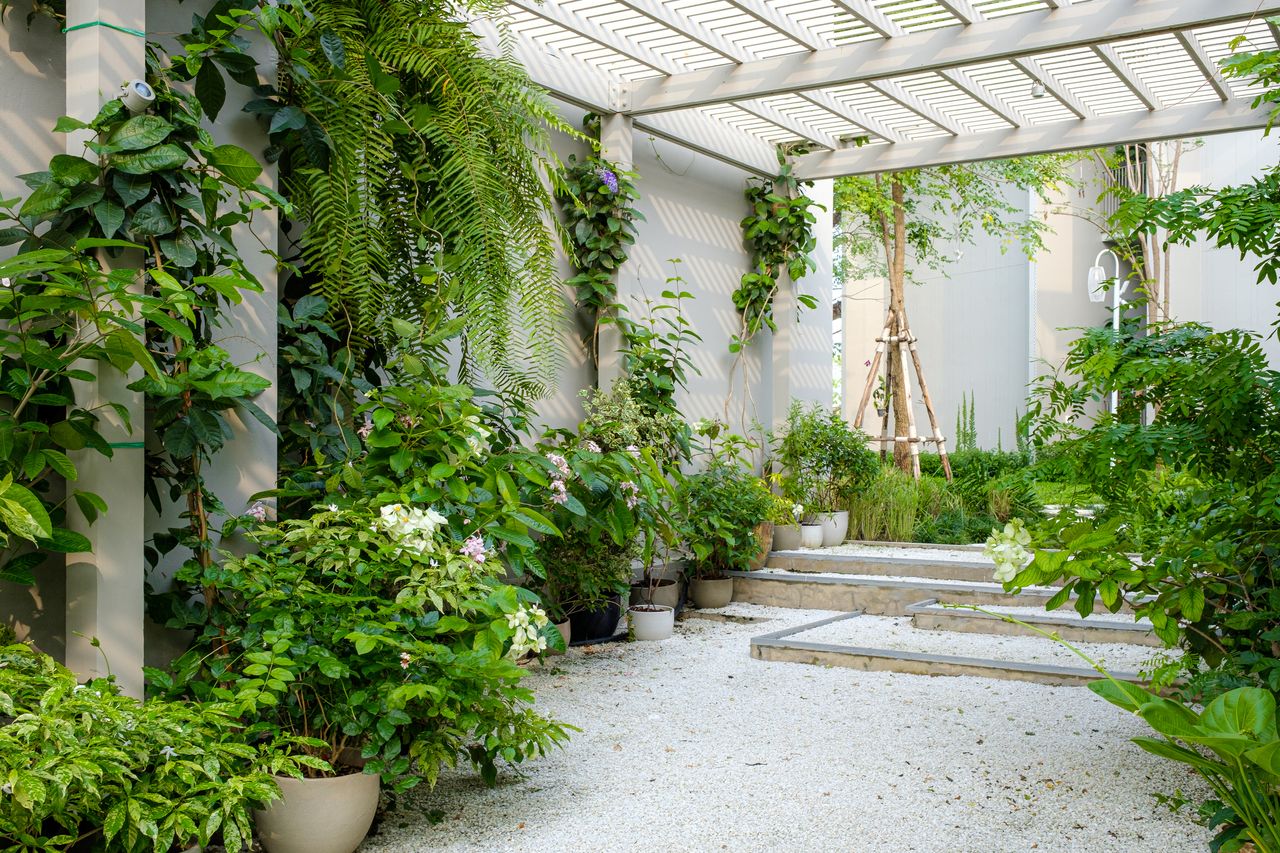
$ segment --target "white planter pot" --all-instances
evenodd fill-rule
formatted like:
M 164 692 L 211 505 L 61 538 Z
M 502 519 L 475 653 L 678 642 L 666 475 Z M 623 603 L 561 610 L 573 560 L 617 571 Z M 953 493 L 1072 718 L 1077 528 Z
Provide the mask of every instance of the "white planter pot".
M 270 853 L 353 853 L 368 833 L 377 809 L 381 779 L 376 775 L 357 773 L 343 776 L 314 779 L 296 779 L 289 777 L 275 777 L 283 796 L 264 810 L 255 812 L 255 823 L 264 848 Z
M 674 630 L 674 608 L 661 605 L 640 605 L 629 608 L 628 614 L 635 639 L 639 641 L 658 641 L 670 638 Z
M 772 549 L 778 551 L 797 550 L 801 545 L 801 527 L 798 523 L 789 525 L 776 525 L 774 529 Z
M 821 524 L 823 532 L 823 547 L 830 547 L 843 544 L 847 537 L 849 524 L 849 514 L 847 510 L 828 513 L 817 513 L 817 520 Z
M 814 549 L 822 547 L 823 543 L 823 527 L 819 524 L 801 524 L 801 540 L 800 547 L 804 549 Z
M 726 606 L 732 601 L 734 581 L 731 577 L 721 579 L 702 579 L 692 581 L 690 585 L 690 596 L 697 607 L 703 609 L 718 609 Z

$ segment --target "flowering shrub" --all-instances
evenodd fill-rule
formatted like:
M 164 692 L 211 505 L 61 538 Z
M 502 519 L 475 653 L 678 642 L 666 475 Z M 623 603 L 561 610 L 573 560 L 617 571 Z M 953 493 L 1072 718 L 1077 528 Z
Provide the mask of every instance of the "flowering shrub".
M 400 498 L 389 506 L 358 502 L 345 509 L 323 508 L 311 517 L 258 530 L 261 553 L 227 560 L 185 580 L 213 592 L 195 644 L 167 673 L 150 671 L 154 684 L 169 694 L 233 703 L 242 716 L 266 731 L 316 738 L 308 752 L 338 766 L 347 748 L 358 750 L 367 761 L 365 768 L 398 791 L 437 777 L 440 768 L 465 757 L 492 784 L 500 761 L 515 764 L 541 754 L 567 738 L 567 728 L 533 713 L 531 693 L 518 685 L 523 673 L 513 660 L 564 643 L 528 593 L 499 581 L 503 568 L 477 529 L 459 535 L 439 511 Z
M 0 850 L 39 851 L 89 850 L 128 851 L 159 850 L 209 844 L 215 832 L 230 853 L 250 846 L 251 812 L 280 796 L 271 774 L 299 775 L 299 765 L 312 759 L 290 757 L 270 741 L 249 740 L 228 706 L 136 700 L 119 695 L 113 682 L 101 678 L 80 686 L 74 675 L 47 656 L 17 645 L 0 648 L 0 791 Z

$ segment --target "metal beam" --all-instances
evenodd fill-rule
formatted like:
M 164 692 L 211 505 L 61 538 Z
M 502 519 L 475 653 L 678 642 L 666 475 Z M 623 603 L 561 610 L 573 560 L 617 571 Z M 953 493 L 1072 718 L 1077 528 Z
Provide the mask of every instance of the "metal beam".
M 1229 85 L 1221 73 L 1219 67 L 1206 52 L 1196 36 L 1189 32 L 1179 32 L 1174 35 L 1181 45 L 1221 100 L 1225 102 L 1231 99 L 1232 93 Z
M 1280 13 L 1279 0 L 1095 0 L 1087 3 L 1048 10 L 1028 12 L 975 22 L 967 27 L 945 27 L 872 42 L 865 42 L 683 73 L 638 83 L 625 110 L 638 115 L 782 93 L 867 82 L 888 77 L 993 61 L 1232 22 Z
M 1092 51 L 1124 84 L 1144 105 L 1149 110 L 1158 109 L 1160 105 L 1158 97 L 1137 75 L 1127 63 L 1110 44 L 1093 45 Z
M 1028 58 L 1013 58 L 1011 63 L 1034 81 L 1038 81 L 1045 87 L 1045 91 L 1056 99 L 1065 107 L 1081 119 L 1089 119 L 1094 117 L 1093 111 L 1085 104 L 1073 95 L 1061 81 L 1051 72 L 1039 64 L 1036 60 Z
M 1068 121 L 958 137 L 916 141 L 804 155 L 796 160 L 796 175 L 803 180 L 813 180 L 984 160 L 1005 159 L 1039 153 L 1051 153 L 1160 140 L 1192 137 L 1262 128 L 1271 120 L 1270 106 L 1258 108 L 1238 99 L 1226 103 L 1210 102 L 1143 112 L 1132 112 L 1078 121 Z

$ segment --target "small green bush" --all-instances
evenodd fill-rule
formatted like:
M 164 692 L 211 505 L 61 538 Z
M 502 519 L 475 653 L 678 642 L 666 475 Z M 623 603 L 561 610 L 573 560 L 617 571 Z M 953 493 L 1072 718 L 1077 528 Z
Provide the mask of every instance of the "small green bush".
M 754 532 L 755 527 L 768 519 L 774 508 L 774 498 L 765 482 L 741 466 L 716 460 L 704 472 L 688 477 L 682 485 L 678 503 L 684 510 L 683 530 L 694 556 L 689 565 L 691 575 L 696 578 L 722 578 L 728 571 L 746 571 L 761 549 Z

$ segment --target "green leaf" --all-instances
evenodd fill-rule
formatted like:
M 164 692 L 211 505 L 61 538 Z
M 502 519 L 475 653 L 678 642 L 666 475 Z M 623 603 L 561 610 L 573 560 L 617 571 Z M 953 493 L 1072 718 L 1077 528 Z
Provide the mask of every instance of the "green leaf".
M 92 544 L 88 538 L 77 532 L 62 528 L 55 528 L 49 538 L 40 542 L 41 547 L 53 552 L 64 553 L 80 553 L 91 552 L 93 548 Z
M 250 188 L 264 169 L 253 155 L 244 149 L 234 145 L 224 144 L 216 147 L 210 155 L 210 163 L 221 172 L 229 181 L 242 188 Z
M 18 212 L 21 217 L 40 219 L 58 211 L 70 196 L 70 190 L 57 182 L 51 181 L 36 189 L 26 200 Z
M 326 30 L 320 36 L 320 45 L 326 57 L 334 68 L 345 71 L 346 60 L 345 47 L 340 35 L 330 30 Z
M 108 138 L 106 144 L 112 152 L 136 151 L 153 147 L 164 141 L 174 131 L 174 126 L 159 116 L 151 114 L 145 114 L 132 117 L 126 121 Z
M 59 118 L 54 127 L 54 132 L 61 133 L 67 133 L 91 127 L 84 122 L 73 117 L 64 115 Z
M 151 191 L 151 179 L 144 175 L 131 175 L 122 172 L 118 172 L 112 176 L 112 187 L 126 206 L 132 206 L 144 199 Z
M 296 106 L 291 105 L 283 108 L 276 112 L 271 121 L 269 128 L 269 133 L 275 133 L 292 129 L 299 130 L 306 125 L 306 116 L 302 109 Z
M 96 181 L 100 174 L 100 168 L 94 163 L 88 161 L 81 157 L 66 154 L 55 156 L 50 163 L 50 173 L 56 182 L 66 187 L 73 187 L 80 184 Z
M 125 211 L 123 207 L 108 199 L 104 199 L 92 207 L 93 214 L 104 236 L 108 238 L 114 237 L 124 223 Z
M 109 157 L 109 165 L 121 173 L 132 175 L 145 175 L 178 168 L 186 164 L 189 159 L 187 153 L 178 146 L 171 144 L 164 144 L 146 150 L 123 154 L 114 154 Z
M 212 61 L 204 61 L 197 73 L 195 83 L 195 94 L 210 121 L 215 121 L 226 100 L 226 85 L 221 73 Z
M 33 552 L 17 556 L 0 566 L 0 580 L 26 585 L 34 585 L 35 581 L 33 570 L 46 560 L 47 555 L 39 552 Z
M 134 213 L 130 226 L 131 232 L 136 235 L 145 236 L 157 236 L 171 233 L 178 226 L 176 221 L 161 201 L 157 199 L 145 204 Z

